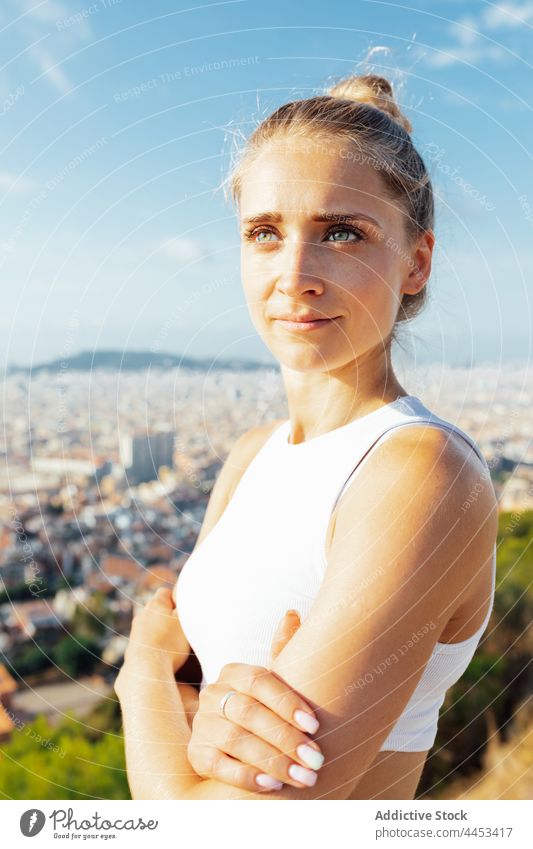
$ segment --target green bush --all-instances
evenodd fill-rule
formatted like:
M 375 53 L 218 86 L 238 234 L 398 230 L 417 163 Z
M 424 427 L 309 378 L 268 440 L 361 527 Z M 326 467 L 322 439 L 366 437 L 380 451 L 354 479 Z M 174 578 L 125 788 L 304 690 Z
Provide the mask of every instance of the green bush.
M 69 677 L 74 678 L 82 674 L 86 675 L 91 673 L 95 666 L 100 661 L 100 647 L 98 641 L 89 637 L 69 637 L 61 640 L 53 649 L 52 654 L 53 658 L 58 667 Z
M 91 717 L 81 721 L 69 715 L 56 727 L 49 724 L 45 717 L 41 716 L 31 723 L 15 729 L 9 742 L 0 747 L 0 795 L 5 799 L 46 799 L 69 800 L 94 799 L 131 799 L 125 770 L 124 743 L 121 733 L 110 731 L 96 734 L 88 730 L 92 724 Z
M 15 672 L 22 679 L 45 669 L 51 665 L 51 661 L 50 656 L 37 645 L 31 644 L 23 648 L 17 658 L 13 661 L 12 665 Z

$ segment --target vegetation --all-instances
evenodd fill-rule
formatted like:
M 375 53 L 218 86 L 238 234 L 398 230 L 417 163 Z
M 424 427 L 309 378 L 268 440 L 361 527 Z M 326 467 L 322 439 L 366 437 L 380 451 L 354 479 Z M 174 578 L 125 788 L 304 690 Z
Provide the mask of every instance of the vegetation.
M 31 589 L 32 585 L 22 582 L 8 589 L 4 588 L 0 590 L 0 605 L 6 604 L 19 601 L 30 601 L 38 599 L 50 598 L 56 595 L 57 590 L 67 585 L 64 579 L 59 579 L 54 583 L 48 583 L 39 588 L 38 594 Z M 3 586 L 1 580 L 0 586 Z
M 72 633 L 78 636 L 82 636 L 98 640 L 104 636 L 113 625 L 114 615 L 110 609 L 106 596 L 100 591 L 94 591 L 84 603 L 76 606 L 73 618 L 69 626 Z
M 126 775 L 123 738 L 121 730 L 120 706 L 116 698 L 108 698 L 81 722 L 70 714 L 56 726 L 52 726 L 44 716 L 39 716 L 34 722 L 16 727 L 11 736 L 11 740 L 0 748 L 0 799 L 50 799 L 65 800 L 100 799 L 131 799 Z
M 101 649 L 99 641 L 92 637 L 81 634 L 77 636 L 66 636 L 50 647 L 33 644 L 24 647 L 12 662 L 11 667 L 12 674 L 17 674 L 22 681 L 29 676 L 55 665 L 61 671 L 70 678 L 76 678 L 81 674 L 90 675 L 97 667 L 101 666 Z

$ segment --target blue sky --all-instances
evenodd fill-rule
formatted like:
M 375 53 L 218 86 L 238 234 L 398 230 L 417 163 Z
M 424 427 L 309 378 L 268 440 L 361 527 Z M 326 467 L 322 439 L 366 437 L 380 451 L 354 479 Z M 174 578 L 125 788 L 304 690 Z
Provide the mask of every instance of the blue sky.
M 374 72 L 389 76 L 414 127 L 414 139 L 429 166 L 437 196 L 436 242 L 429 307 L 411 329 L 416 358 L 461 364 L 529 359 L 533 262 L 532 67 L 533 2 L 388 2 L 332 0 L 328 3 L 239 0 L 218 3 L 60 0 L 4 0 L 0 8 L 1 215 L 0 258 L 4 297 L 0 320 L 0 362 L 27 363 L 101 347 L 160 350 L 215 358 L 242 355 L 270 359 L 250 320 L 240 282 L 238 235 L 234 213 L 219 187 L 228 169 L 233 146 L 280 103 L 318 93 L 333 80 L 351 73 Z

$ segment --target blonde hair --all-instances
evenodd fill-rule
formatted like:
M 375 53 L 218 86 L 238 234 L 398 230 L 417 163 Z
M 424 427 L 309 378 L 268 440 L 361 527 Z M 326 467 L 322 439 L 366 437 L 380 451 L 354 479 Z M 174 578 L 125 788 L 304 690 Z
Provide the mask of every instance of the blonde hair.
M 368 74 L 351 76 L 341 80 L 326 90 L 326 94 L 289 102 L 281 106 L 259 124 L 248 139 L 228 178 L 229 193 L 234 202 L 239 203 L 244 175 L 265 145 L 277 136 L 311 138 L 345 142 L 354 148 L 354 160 L 372 164 L 380 173 L 386 194 L 393 200 L 398 200 L 405 213 L 406 233 L 409 241 L 434 227 L 434 201 L 432 185 L 426 167 L 411 138 L 412 125 L 397 105 L 390 82 L 382 76 Z M 427 298 L 426 285 L 415 295 L 404 294 L 395 323 L 405 322 L 419 314 Z

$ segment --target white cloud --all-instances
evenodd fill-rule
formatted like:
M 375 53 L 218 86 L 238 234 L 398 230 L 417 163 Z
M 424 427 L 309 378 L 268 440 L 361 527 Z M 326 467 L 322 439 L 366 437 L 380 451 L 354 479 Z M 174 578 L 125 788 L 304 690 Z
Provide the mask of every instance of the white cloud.
M 514 98 L 510 96 L 502 99 L 499 101 L 497 103 L 498 108 L 504 111 L 521 112 L 530 112 L 530 108 L 527 103 L 521 100 L 516 97 Z
M 471 91 L 465 92 L 463 91 L 449 90 L 447 91 L 443 91 L 440 96 L 442 100 L 456 107 L 461 107 L 471 109 L 473 105 L 481 106 L 481 101 L 479 97 Z
M 26 2 L 27 11 L 25 15 L 37 21 L 47 23 L 54 23 L 59 18 L 63 18 L 69 15 L 69 7 L 55 0 L 45 0 L 45 2 L 39 2 L 31 4 Z
M 203 253 L 198 243 L 192 239 L 185 237 L 171 237 L 159 245 L 159 251 L 162 255 L 171 259 L 178 260 L 182 262 L 193 262 L 202 258 Z
M 475 18 L 471 16 L 465 16 L 453 24 L 449 29 L 450 35 L 456 39 L 461 44 L 466 47 L 475 43 L 479 38 L 478 26 Z
M 40 70 L 42 75 L 48 79 L 61 94 L 65 94 L 73 88 L 73 87 L 58 63 L 49 51 L 39 46 L 33 46 L 30 51 L 31 58 L 34 60 Z
M 66 55 L 75 51 L 78 46 L 92 40 L 92 32 L 88 18 L 82 15 L 83 10 L 73 10 L 69 3 L 58 0 L 24 0 L 24 10 L 21 15 L 20 0 L 9 0 L 11 19 L 18 18 L 17 25 L 24 43 L 32 46 L 28 48 L 26 54 L 40 72 L 37 78 L 44 77 L 61 95 L 70 92 L 74 87 L 64 69 L 62 60 L 57 58 L 58 51 Z M 102 7 L 96 2 L 84 8 L 98 11 Z M 54 45 L 53 51 L 49 46 L 52 41 Z M 41 44 L 47 41 L 46 48 Z
M 493 30 L 503 28 L 514 28 L 533 23 L 533 2 L 504 2 L 486 8 L 483 12 L 481 17 L 483 22 L 489 29 Z
M 425 62 L 435 68 L 447 67 L 459 62 L 474 65 L 490 62 L 503 62 L 510 57 L 501 44 L 494 43 L 490 37 L 485 37 L 483 32 L 527 26 L 533 21 L 533 1 L 519 2 L 510 1 L 487 6 L 476 16 L 471 14 L 463 16 L 449 26 L 448 31 L 451 41 L 449 45 L 445 45 L 432 52 L 425 51 L 423 57 Z
M 33 181 L 29 179 L 10 172 L 2 171 L 0 174 L 0 188 L 15 195 L 26 195 L 36 190 L 36 185 Z
M 476 65 L 489 61 L 504 61 L 508 56 L 504 50 L 497 45 L 486 44 L 479 44 L 477 45 L 444 47 L 429 53 L 425 54 L 425 61 L 433 67 L 446 67 L 458 62 L 462 62 L 467 64 Z

